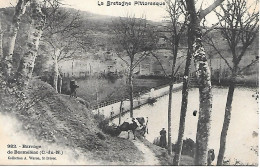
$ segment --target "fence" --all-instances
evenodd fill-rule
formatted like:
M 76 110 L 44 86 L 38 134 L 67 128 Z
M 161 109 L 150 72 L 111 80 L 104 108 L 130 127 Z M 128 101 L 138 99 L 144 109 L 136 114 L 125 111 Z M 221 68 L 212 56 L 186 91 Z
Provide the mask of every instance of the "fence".
M 98 106 L 94 106 L 94 108 L 92 108 L 92 112 L 96 114 L 103 114 L 105 117 L 110 118 L 114 118 L 118 116 L 120 111 L 120 106 L 121 100 L 112 100 L 99 104 Z M 168 94 L 169 90 L 169 86 L 163 87 L 164 86 L 160 86 L 160 88 L 155 89 L 147 91 L 137 97 L 134 98 L 134 108 L 137 108 L 143 105 L 148 103 L 148 99 L 151 97 L 154 98 L 158 98 Z M 126 113 L 129 111 L 130 107 L 130 101 L 126 99 L 124 100 L 123 101 L 123 110 L 122 114 Z M 177 83 L 179 84 L 174 84 L 173 91 L 176 91 L 181 89 L 182 87 L 182 83 Z
M 107 106 L 113 104 L 120 102 L 122 99 L 117 99 L 115 100 L 110 100 L 102 102 L 98 102 L 98 105 L 96 104 L 91 107 L 92 111 L 93 110 Z M 195 77 L 195 72 L 193 72 L 189 74 L 190 80 L 190 86 L 193 87 L 197 87 L 197 83 Z M 144 90 L 137 92 L 139 93 L 134 93 L 134 97 L 132 98 L 137 99 L 141 95 L 146 94 L 150 92 L 150 89 L 146 89 Z M 175 84 L 177 83 L 181 83 L 183 79 L 183 77 L 178 74 L 176 77 L 176 81 Z M 153 88 L 156 90 L 160 90 L 158 89 L 164 88 L 170 85 L 168 84 L 164 84 L 166 85 L 161 85 Z M 124 98 L 123 99 L 123 101 L 125 101 L 130 98 L 127 96 Z M 166 94 L 162 95 L 163 96 Z

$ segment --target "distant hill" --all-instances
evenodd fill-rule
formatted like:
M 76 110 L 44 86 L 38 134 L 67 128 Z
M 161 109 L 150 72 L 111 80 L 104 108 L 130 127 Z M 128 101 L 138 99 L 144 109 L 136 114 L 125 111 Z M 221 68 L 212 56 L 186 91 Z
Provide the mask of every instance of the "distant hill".
M 111 40 L 114 35 L 113 26 L 113 22 L 118 21 L 120 17 L 109 16 L 96 14 L 84 11 L 77 10 L 72 8 L 61 8 L 61 11 L 64 12 L 78 13 L 86 30 L 86 34 L 89 34 L 89 37 L 94 39 L 93 43 L 91 44 L 90 49 L 85 55 L 83 52 L 82 56 L 87 60 L 89 56 L 93 59 L 99 59 L 96 61 L 103 62 L 107 62 L 102 59 L 103 55 L 96 55 L 93 53 L 104 53 L 110 50 L 112 45 Z M 20 59 L 20 53 L 22 53 L 22 48 L 24 45 L 25 40 L 27 36 L 27 33 L 23 33 L 28 31 L 28 15 L 23 15 L 22 20 L 17 40 L 17 45 L 16 45 L 14 57 L 16 61 Z M 226 57 L 229 62 L 232 62 L 231 57 L 232 57 L 231 53 L 227 44 L 223 39 L 219 31 L 220 30 L 214 30 L 209 33 L 217 44 L 218 48 L 222 51 L 224 56 Z M 218 54 L 211 48 L 205 43 L 206 53 L 210 54 L 211 64 L 213 70 L 218 70 L 221 66 L 225 68 L 225 61 L 221 60 Z M 247 56 L 242 60 L 241 65 L 246 65 L 251 62 L 252 58 L 259 55 L 258 51 L 259 49 L 259 38 L 258 35 L 246 54 Z M 4 30 L 8 32 L 14 11 L 14 8 L 10 7 L 8 8 L 0 8 L 0 13 L 2 13 L 2 25 Z M 169 32 L 164 32 L 165 27 L 165 23 L 148 21 L 151 26 L 157 27 L 161 37 L 167 37 L 170 35 Z M 168 47 L 168 51 L 162 52 L 158 52 L 160 57 L 163 62 L 169 63 L 169 57 L 171 53 Z M 181 54 L 186 54 L 187 42 L 187 36 L 184 34 L 181 39 L 181 44 L 180 48 L 182 48 Z M 253 73 L 257 71 L 258 64 L 249 69 Z M 156 72 L 160 71 L 160 67 L 156 65 L 159 68 L 153 68 Z M 164 54 L 167 53 L 167 60 L 165 58 Z M 116 54 L 112 55 L 113 57 L 117 57 Z M 4 47 L 6 43 L 6 40 L 4 40 Z M 115 60 L 118 58 L 111 58 Z M 5 53 L 5 47 L 4 50 Z M 106 65 L 103 66 L 106 67 Z

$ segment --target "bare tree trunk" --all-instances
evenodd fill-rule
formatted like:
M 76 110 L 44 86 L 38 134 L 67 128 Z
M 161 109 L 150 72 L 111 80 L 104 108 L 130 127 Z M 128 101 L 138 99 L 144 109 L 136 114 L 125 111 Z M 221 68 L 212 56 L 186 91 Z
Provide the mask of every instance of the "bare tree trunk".
M 3 63 L 2 65 L 3 61 L 3 36 L 2 23 L 0 18 L 0 102 L 3 102 L 4 93 L 5 81 L 3 71 Z
M 53 86 L 56 92 L 58 93 L 58 84 L 59 72 L 58 67 L 57 54 L 55 54 L 54 57 L 54 65 L 53 80 Z
M 227 135 L 231 118 L 232 106 L 233 97 L 236 83 L 236 76 L 241 73 L 245 70 L 249 68 L 257 62 L 259 62 L 258 57 L 254 58 L 251 63 L 243 67 L 239 67 L 240 61 L 245 57 L 244 59 L 250 59 L 246 53 L 245 55 L 247 49 L 253 42 L 257 36 L 259 32 L 259 10 L 248 12 L 250 8 L 247 0 L 238 1 L 234 0 L 227 3 L 227 8 L 222 7 L 223 15 L 219 15 L 219 20 L 223 20 L 225 24 L 221 25 L 222 30 L 222 34 L 225 39 L 229 41 L 229 47 L 232 52 L 232 61 L 233 65 L 232 66 L 221 56 L 232 72 L 230 79 L 229 87 L 226 104 L 224 120 L 220 140 L 220 145 L 217 163 L 217 165 L 222 165 L 225 153 Z M 217 52 L 221 52 L 215 48 L 213 41 L 212 42 L 213 46 Z M 255 6 L 256 7 L 260 4 L 256 3 Z M 223 72 L 219 74 L 223 77 Z
M 171 79 L 169 87 L 169 95 L 168 110 L 168 154 L 171 155 L 172 153 L 172 149 L 171 134 L 171 121 L 172 105 L 172 97 L 173 83 L 173 79 Z
M 208 81 L 208 87 L 200 87 L 199 91 L 200 93 L 200 105 L 199 118 L 197 128 L 196 143 L 196 147 L 195 164 L 198 165 L 207 165 L 208 144 L 208 142 L 210 134 L 209 134 L 211 127 L 211 122 L 212 102 L 212 98 L 211 83 L 212 82 Z
M 123 99 L 121 99 L 120 104 L 119 118 L 119 126 L 121 123 L 121 116 L 123 103 Z
M 38 0 L 33 0 L 31 1 L 32 15 L 31 17 L 32 19 L 30 27 L 30 33 L 28 39 L 28 41 L 25 48 L 25 52 L 23 56 L 20 61 L 16 76 L 17 78 L 17 83 L 21 90 L 22 89 L 27 85 L 28 85 L 29 81 L 31 78 L 38 49 L 39 43 L 42 33 L 45 23 L 45 15 L 42 13 L 40 4 L 39 4 Z
M 220 141 L 220 145 L 218 157 L 217 164 L 219 166 L 221 166 L 223 163 L 224 156 L 226 143 L 226 138 L 230 122 L 231 116 L 232 104 L 234 91 L 235 89 L 235 79 L 232 77 L 229 87 L 227 99 L 225 110 L 225 115 L 222 129 Z
M 133 117 L 133 71 L 131 66 L 130 70 L 129 79 L 129 93 L 130 107 L 130 117 Z
M 176 146 L 176 152 L 173 161 L 173 165 L 179 166 L 178 165 L 180 164 L 180 160 L 182 151 L 183 139 L 185 128 L 185 122 L 187 109 L 188 99 L 188 84 L 189 80 L 188 78 L 190 70 L 191 60 L 192 56 L 191 51 L 191 49 L 188 49 L 188 51 L 186 61 L 184 76 L 183 80 L 182 97 L 181 111 L 179 127 L 178 138 Z M 191 32 L 189 31 L 190 29 L 188 30 L 188 43 L 192 42 L 191 38 L 193 37 L 189 35 Z M 190 45 L 189 45 L 190 47 L 192 46 Z
M 2 23 L 0 18 L 0 63 L 1 61 L 0 65 L 1 63 L 0 67 L 2 67 L 3 55 L 3 36 Z M 2 69 L 1 72 L 2 74 Z
M 15 8 L 15 12 L 13 17 L 11 26 L 8 39 L 8 49 L 6 54 L 4 57 L 4 63 L 3 61 L 4 67 L 4 72 L 6 76 L 7 77 L 9 77 L 11 75 L 12 69 L 12 65 L 13 55 L 15 44 L 16 39 L 19 28 L 20 23 L 21 19 L 21 16 L 25 13 L 26 7 L 29 3 L 29 0 L 19 0 Z
M 195 42 L 193 45 L 193 55 L 196 69 L 196 73 L 197 79 L 199 85 L 200 103 L 199 118 L 197 128 L 196 143 L 196 147 L 195 164 L 198 165 L 207 165 L 208 143 L 209 138 L 210 134 L 211 124 L 212 100 L 212 91 L 210 70 L 204 50 L 204 47 L 202 46 L 201 39 L 201 33 L 199 27 L 195 32 Z
M 177 42 L 179 40 L 176 40 L 176 42 L 174 46 L 172 50 L 173 54 L 172 70 L 171 74 L 171 78 L 169 88 L 169 94 L 168 111 L 168 154 L 171 155 L 172 153 L 172 147 L 171 134 L 172 122 L 171 124 L 172 108 L 172 97 L 173 85 L 175 81 L 174 70 L 176 65 L 176 61 L 178 53 L 178 46 L 179 42 Z
M 210 133 L 211 123 L 212 101 L 212 93 L 210 69 L 207 60 L 205 53 L 204 48 L 201 41 L 202 35 L 200 27 L 200 18 L 198 18 L 195 8 L 195 4 L 194 0 L 186 0 L 187 7 L 190 17 L 191 31 L 196 41 L 193 41 L 192 50 L 196 71 L 197 80 L 199 85 L 200 104 L 199 107 L 199 118 L 197 126 L 196 142 L 195 161 L 195 165 L 207 165 L 208 143 Z
M 98 111 L 98 115 L 100 115 L 100 111 L 99 111 L 99 103 L 98 103 L 99 102 L 99 99 L 98 99 L 98 93 L 96 89 L 96 105 L 97 105 L 97 111 Z M 97 88 L 96 88 L 97 89 Z
M 62 84 L 63 80 L 61 75 L 59 73 L 58 80 L 58 93 L 62 94 L 61 93 L 62 89 Z
M 201 42 L 201 33 L 199 28 L 197 26 L 197 30 L 195 32 L 195 42 L 193 45 L 193 55 L 196 69 L 196 73 L 197 79 L 199 85 L 200 103 L 199 118 L 197 128 L 196 143 L 196 147 L 195 164 L 198 165 L 207 165 L 208 143 L 209 138 L 210 134 L 211 123 L 212 101 L 212 94 L 211 77 L 210 68 L 208 64 L 204 49 Z

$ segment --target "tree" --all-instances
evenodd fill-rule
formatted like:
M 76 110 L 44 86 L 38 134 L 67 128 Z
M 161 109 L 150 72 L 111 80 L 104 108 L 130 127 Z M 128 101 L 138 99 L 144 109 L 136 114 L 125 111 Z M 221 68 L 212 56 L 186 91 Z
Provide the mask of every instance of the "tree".
M 0 18 L 0 59 L 2 63 L 3 55 L 3 36 L 2 23 Z M 1 65 L 0 64 L 0 66 L 1 66 Z M 1 72 L 2 72 L 2 71 L 1 70 Z
M 184 8 L 183 10 L 183 5 L 178 0 L 172 1 L 168 0 L 166 1 L 167 7 L 167 13 L 169 14 L 170 22 L 168 26 L 166 27 L 167 29 L 166 31 L 170 33 L 168 40 L 170 44 L 170 48 L 173 56 L 172 63 L 171 72 L 170 76 L 165 73 L 165 75 L 169 76 L 169 91 L 168 112 L 168 154 L 172 154 L 171 129 L 172 125 L 171 127 L 172 105 L 172 97 L 173 85 L 175 81 L 176 83 L 176 78 L 175 76 L 179 69 L 181 65 L 181 62 L 177 68 L 176 69 L 177 59 L 181 36 L 182 36 L 185 30 L 186 22 L 186 13 Z M 183 20 L 181 24 L 181 19 L 184 19 Z
M 2 23 L 0 18 L 0 100 L 2 103 L 2 99 L 4 94 L 4 87 L 3 89 L 4 85 L 4 81 L 5 82 L 4 78 L 3 69 L 3 36 Z
M 232 104 L 233 96 L 235 88 L 236 82 L 236 77 L 242 73 L 242 72 L 258 62 L 258 57 L 253 55 L 245 54 L 249 47 L 253 42 L 258 34 L 259 28 L 259 12 L 257 8 L 259 3 L 256 1 L 252 4 L 248 4 L 248 0 L 231 0 L 220 6 L 222 11 L 216 13 L 218 17 L 220 27 L 216 27 L 221 33 L 222 37 L 227 41 L 227 45 L 230 49 L 232 57 L 232 63 L 230 63 L 222 53 L 220 49 L 216 45 L 216 44 L 212 38 L 208 39 L 209 44 L 213 47 L 228 66 L 231 73 L 229 80 L 229 85 L 227 99 L 226 103 L 224 120 L 222 129 L 221 133 L 219 153 L 218 156 L 217 165 L 222 165 L 224 157 L 226 145 L 226 138 L 231 118 Z M 243 58 L 253 61 L 247 65 L 243 67 L 240 63 Z
M 214 2 L 210 6 L 203 10 L 201 9 L 197 14 L 195 7 L 195 0 L 186 0 L 186 8 L 189 15 L 188 44 L 188 51 L 193 55 L 196 71 L 197 80 L 199 87 L 200 102 L 199 111 L 199 118 L 197 127 L 196 142 L 195 161 L 195 165 L 207 165 L 208 141 L 211 124 L 212 98 L 210 69 L 208 64 L 207 59 L 204 48 L 202 44 L 202 35 L 200 25 L 201 20 L 208 14 L 223 2 L 225 0 L 219 0 Z M 185 78 L 189 78 L 186 75 Z
M 146 19 L 140 18 L 142 19 L 138 19 L 134 17 L 127 17 L 125 18 L 121 18 L 116 22 L 114 24 L 114 29 L 116 38 L 115 42 L 117 46 L 116 49 L 118 54 L 117 54 L 119 58 L 123 60 L 126 64 L 128 68 L 128 86 L 129 90 L 130 110 L 130 117 L 133 117 L 133 76 L 134 70 L 139 64 L 142 60 L 148 56 L 148 52 L 156 48 L 157 38 L 155 34 L 153 29 L 151 27 L 147 22 Z M 126 54 L 126 57 L 122 56 L 121 53 Z
M 32 75 L 32 73 L 39 46 L 40 39 L 44 28 L 46 19 L 42 4 L 37 0 L 18 0 L 17 4 L 14 11 L 14 16 L 13 16 L 9 32 L 5 34 L 7 34 L 7 52 L 4 53 L 3 68 L 5 79 L 4 79 L 7 83 L 10 88 L 13 88 L 15 80 L 20 89 L 27 85 Z M 24 47 L 19 46 L 24 40 L 20 41 L 17 39 L 18 31 L 20 27 L 21 22 L 27 24 L 27 20 L 29 24 L 28 31 L 28 38 Z M 15 45 L 17 51 L 22 49 L 26 53 L 19 59 L 19 65 L 16 72 L 13 67 L 18 63 L 12 61 L 15 59 L 18 60 L 18 56 L 16 59 L 14 56 Z M 49 4 L 53 2 L 58 2 L 58 0 L 43 0 L 44 5 Z M 24 13 L 27 19 L 21 20 Z M 27 10 L 27 6 L 29 6 L 29 10 Z M 26 10 L 29 11 L 25 14 Z
M 1 97 L 4 96 L 5 98 L 1 100 L 1 104 L 2 104 L 5 111 L 13 111 L 13 108 L 17 109 L 18 106 L 23 106 L 24 102 L 25 95 L 23 91 L 22 91 L 28 83 L 30 79 L 34 61 L 38 49 L 39 39 L 41 36 L 42 28 L 45 22 L 45 16 L 41 13 L 41 8 L 38 1 L 34 0 L 19 0 L 14 10 L 14 15 L 12 19 L 11 25 L 9 28 L 9 32 L 4 36 L 3 36 L 3 32 L 1 29 L 1 50 L 0 83 L 0 91 Z M 20 19 L 25 12 L 26 8 L 29 4 L 31 5 L 29 13 L 31 14 L 30 19 L 31 23 L 30 24 L 30 33 L 26 47 L 24 48 L 25 52 L 24 56 L 21 60 L 21 64 L 20 73 L 16 73 L 13 69 L 13 56 L 17 38 L 20 23 L 25 21 Z M 7 52 L 3 52 L 3 46 L 2 39 L 4 37 L 8 37 L 7 38 Z
M 59 65 L 58 65 L 60 61 L 65 60 L 73 59 L 76 55 L 80 55 L 82 51 L 87 47 L 89 42 L 89 38 L 85 35 L 87 30 L 83 27 L 82 22 L 80 18 L 79 13 L 74 13 L 60 9 L 59 9 L 58 1 L 55 6 L 50 9 L 47 9 L 46 12 L 50 14 L 51 12 L 51 16 L 47 20 L 47 25 L 44 30 L 43 41 L 47 45 L 51 47 L 50 51 L 45 52 L 51 52 L 52 57 L 53 61 L 53 86 L 56 91 L 59 92 L 61 87 L 62 86 L 58 86 L 58 79 L 60 79 L 60 85 L 62 79 L 61 75 L 59 71 Z
M 184 73 L 183 83 L 182 94 L 182 99 L 180 116 L 180 120 L 178 132 L 178 138 L 176 146 L 176 152 L 173 159 L 173 165 L 179 165 L 182 151 L 183 139 L 185 127 L 185 123 L 187 107 L 188 99 L 188 80 L 187 76 L 189 76 L 190 67 L 191 61 L 191 54 L 189 49 L 187 55 L 186 59 L 186 63 Z M 186 10 L 186 6 L 183 1 L 178 1 L 180 6 L 182 6 L 183 10 Z M 185 20 L 184 25 L 187 24 L 188 18 L 186 13 L 185 15 Z M 188 38 L 192 37 L 191 36 L 190 31 L 188 31 Z M 190 29 L 190 24 L 188 24 L 188 29 Z M 188 40 L 188 44 L 189 43 L 192 41 Z M 186 11 L 182 11 L 184 12 Z
M 39 43 L 43 30 L 45 23 L 45 16 L 42 12 L 41 10 L 41 6 L 37 0 L 32 0 L 30 1 L 31 13 L 32 11 L 31 16 L 30 33 L 25 48 L 23 57 L 21 58 L 19 66 L 17 70 L 16 75 L 17 82 L 19 89 L 23 89 L 28 85 L 29 81 L 31 78 L 34 66 L 34 64 L 37 54 Z
M 8 50 L 6 54 L 4 55 L 3 68 L 5 75 L 5 77 L 9 78 L 11 74 L 12 70 L 12 63 L 14 50 L 17 36 L 22 15 L 24 14 L 28 5 L 30 1 L 31 0 L 19 0 L 15 8 L 15 12 L 13 17 L 10 29 L 10 31 L 8 34 Z

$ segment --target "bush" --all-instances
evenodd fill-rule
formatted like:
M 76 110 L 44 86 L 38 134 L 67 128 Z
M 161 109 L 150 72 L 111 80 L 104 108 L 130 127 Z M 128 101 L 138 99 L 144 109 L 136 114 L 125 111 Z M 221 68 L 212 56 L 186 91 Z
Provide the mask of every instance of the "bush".
M 118 136 L 121 132 L 119 128 L 117 128 L 119 127 L 115 125 L 109 126 L 109 119 L 105 119 L 104 115 L 101 115 L 97 114 L 95 115 L 94 116 L 94 117 L 98 123 L 98 126 L 102 131 L 103 132 L 106 134 L 108 134 L 112 136 Z
M 105 116 L 104 115 L 96 114 L 95 113 L 94 118 L 100 125 L 102 121 L 103 122 L 105 120 Z M 100 128 L 101 128 L 101 127 L 100 126 Z
M 183 140 L 182 153 L 182 155 L 187 155 L 193 157 L 194 155 L 195 150 L 194 152 L 195 143 L 192 139 L 188 138 L 189 139 Z M 176 151 L 176 144 L 172 144 L 172 149 L 175 153 Z

